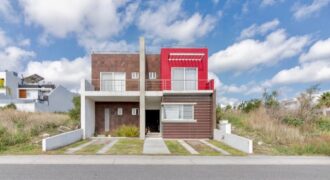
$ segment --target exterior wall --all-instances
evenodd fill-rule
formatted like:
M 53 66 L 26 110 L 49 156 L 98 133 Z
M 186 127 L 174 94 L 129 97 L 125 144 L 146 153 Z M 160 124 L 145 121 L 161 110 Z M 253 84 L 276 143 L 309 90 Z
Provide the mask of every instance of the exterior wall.
M 95 132 L 95 102 L 92 100 L 86 97 L 82 91 L 81 98 L 81 129 L 83 129 L 83 139 L 85 139 L 93 136 Z
M 170 82 L 171 76 L 171 68 L 174 67 L 197 67 L 198 69 L 198 90 L 209 90 L 210 88 L 208 84 L 208 49 L 206 48 L 162 48 L 161 51 L 161 79 L 168 80 L 168 82 L 163 82 L 167 84 L 161 88 L 164 90 L 170 90 L 171 88 Z M 172 53 L 203 53 L 205 54 L 202 60 L 200 61 L 169 61 L 169 54 Z
M 52 112 L 67 112 L 71 109 L 74 107 L 72 100 L 74 96 L 74 94 L 62 86 L 58 86 L 50 93 L 48 97 L 49 111 Z
M 9 71 L 3 71 L 5 72 L 0 72 L 0 78 L 3 78 L 5 82 L 4 85 L 7 88 L 0 89 L 0 93 L 4 94 L 5 96 L 9 96 L 10 98 L 15 99 L 18 97 L 18 88 L 19 78 L 16 76 L 15 76 L 13 72 Z M 9 92 L 10 90 L 10 94 Z
M 78 141 L 82 139 L 83 135 L 83 131 L 82 129 L 78 129 L 76 130 L 60 134 L 50 137 L 46 138 L 42 140 L 42 149 L 45 153 L 47 151 L 56 149 L 73 143 Z
M 197 104 L 194 107 L 194 117 L 198 122 L 184 122 L 180 123 L 176 122 L 175 123 L 171 122 L 162 122 L 162 136 L 165 138 L 213 138 L 213 117 L 212 113 L 213 99 L 212 95 L 208 94 L 203 95 L 164 95 L 162 102 L 175 102 L 190 103 L 192 102 Z
M 100 72 L 126 72 L 126 90 L 129 91 L 135 91 L 139 89 L 139 79 L 131 79 L 131 73 L 134 72 L 139 72 L 139 54 L 93 54 L 91 55 L 92 67 L 92 84 L 95 88 L 96 92 L 100 90 Z
M 158 54 L 147 54 L 146 57 L 146 70 L 145 74 L 146 80 L 146 90 L 149 91 L 160 91 L 161 89 L 161 81 L 160 66 L 160 55 Z M 150 80 L 149 77 L 149 72 L 156 72 L 156 75 L 157 73 L 156 79 Z
M 110 126 L 109 130 L 111 132 L 116 129 L 120 126 L 126 124 L 126 125 L 130 124 L 135 125 L 139 128 L 139 115 L 132 115 L 132 108 L 139 108 L 139 103 L 137 102 L 96 102 L 95 105 L 95 129 L 96 133 L 100 134 L 104 133 L 104 109 L 109 107 L 110 111 L 110 120 L 109 122 Z M 119 116 L 118 114 L 117 116 L 117 109 L 119 108 L 123 108 L 123 115 Z

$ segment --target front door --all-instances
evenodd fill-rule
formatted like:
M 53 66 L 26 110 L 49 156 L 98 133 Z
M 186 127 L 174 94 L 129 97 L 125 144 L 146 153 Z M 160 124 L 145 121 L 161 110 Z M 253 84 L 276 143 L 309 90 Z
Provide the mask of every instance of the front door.
M 104 129 L 105 133 L 109 132 L 110 126 L 110 109 L 109 108 L 105 108 L 104 111 Z
M 146 132 L 160 132 L 160 111 L 158 110 L 146 110 Z

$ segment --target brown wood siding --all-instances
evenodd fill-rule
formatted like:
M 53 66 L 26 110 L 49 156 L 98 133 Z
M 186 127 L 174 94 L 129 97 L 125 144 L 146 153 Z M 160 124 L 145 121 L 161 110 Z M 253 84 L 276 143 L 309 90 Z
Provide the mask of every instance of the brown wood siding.
M 159 91 L 161 90 L 160 71 L 160 55 L 158 54 L 147 54 L 146 57 L 146 82 L 146 90 L 149 91 Z M 149 79 L 149 72 L 156 72 L 157 76 L 156 75 L 156 79 L 152 80 Z
M 162 102 L 180 102 L 185 103 L 190 102 L 197 103 L 194 106 L 194 117 L 198 122 L 186 123 L 162 123 L 162 133 L 164 138 L 213 138 L 213 99 L 212 95 L 164 95 Z
M 139 79 L 132 79 L 131 77 L 131 73 L 134 72 L 139 72 L 139 54 L 93 54 L 91 55 L 92 65 L 92 84 L 95 88 L 95 90 L 100 90 L 100 72 L 126 72 L 126 90 L 129 91 L 134 91 L 139 90 Z
M 97 134 L 103 134 L 104 132 L 104 122 L 105 124 L 104 115 L 104 109 L 109 107 L 110 111 L 110 122 L 109 120 L 110 128 L 110 132 L 111 132 L 116 129 L 120 126 L 125 124 L 128 125 L 134 125 L 138 127 L 139 127 L 139 115 L 132 115 L 132 108 L 139 108 L 139 103 L 137 102 L 96 102 L 95 105 L 95 130 Z M 123 115 L 119 116 L 117 114 L 117 110 L 119 107 L 123 108 Z
M 24 89 L 20 89 L 19 92 L 19 98 L 27 98 L 27 91 Z

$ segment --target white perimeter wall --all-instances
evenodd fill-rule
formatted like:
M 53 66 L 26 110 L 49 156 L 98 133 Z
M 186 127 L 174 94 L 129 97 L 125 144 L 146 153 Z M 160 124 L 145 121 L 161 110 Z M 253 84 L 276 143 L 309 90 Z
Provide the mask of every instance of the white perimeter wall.
M 220 129 L 214 129 L 214 139 L 222 142 L 234 148 L 249 154 L 253 153 L 253 141 L 247 138 L 243 137 L 233 134 L 231 134 L 231 130 L 229 130 L 231 126 L 229 123 L 224 123 L 220 125 Z
M 74 96 L 74 94 L 62 86 L 57 86 L 49 95 L 49 112 L 67 112 L 71 109 L 74 107 L 72 100 Z
M 57 149 L 73 143 L 78 141 L 82 139 L 83 135 L 83 130 L 81 129 L 77 129 L 79 130 L 76 130 L 64 133 L 50 137 L 46 138 L 42 140 L 42 149 L 43 151 L 47 151 Z

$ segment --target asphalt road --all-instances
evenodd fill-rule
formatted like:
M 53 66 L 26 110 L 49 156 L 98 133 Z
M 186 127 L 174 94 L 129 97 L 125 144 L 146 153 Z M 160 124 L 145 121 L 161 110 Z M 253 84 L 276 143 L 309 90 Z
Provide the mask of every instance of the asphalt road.
M 114 180 L 172 180 L 176 179 L 185 180 L 218 180 L 222 179 L 231 180 L 241 180 L 245 179 L 258 180 L 284 180 L 288 179 L 293 180 L 330 180 L 330 166 L 326 165 L 30 165 L 26 165 L 0 165 L 0 180 L 65 180 L 69 179 L 76 180 L 76 179 L 83 180 L 101 179 Z

